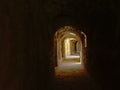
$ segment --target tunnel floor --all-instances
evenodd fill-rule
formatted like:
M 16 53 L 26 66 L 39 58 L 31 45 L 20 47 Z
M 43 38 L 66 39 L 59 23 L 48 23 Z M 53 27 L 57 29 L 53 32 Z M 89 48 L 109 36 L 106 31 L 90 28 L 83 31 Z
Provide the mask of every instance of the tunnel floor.
M 56 72 L 54 83 L 54 90 L 102 90 L 99 85 L 96 84 L 98 83 L 95 83 L 94 79 L 91 78 L 87 72 L 84 67 L 82 67 L 80 63 L 76 62 L 72 62 L 66 61 L 68 62 L 63 62 L 60 66 L 55 68 L 55 74 Z

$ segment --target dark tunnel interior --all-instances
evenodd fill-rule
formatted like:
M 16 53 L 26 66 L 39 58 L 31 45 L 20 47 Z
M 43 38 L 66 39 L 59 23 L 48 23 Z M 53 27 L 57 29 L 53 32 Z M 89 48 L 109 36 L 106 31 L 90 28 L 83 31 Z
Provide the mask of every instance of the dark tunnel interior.
M 120 10 L 119 1 L 111 0 L 4 0 L 0 2 L 0 90 L 62 90 L 120 90 L 119 82 L 120 78 L 120 63 L 119 59 L 120 59 L 119 53 L 120 45 Z M 54 36 L 57 30 L 64 26 L 68 26 L 75 27 L 79 32 L 79 30 L 85 33 L 87 37 L 86 61 L 85 65 L 86 71 L 89 76 L 90 80 L 89 80 L 83 76 L 76 78 L 72 81 L 68 80 L 60 79 L 56 82 L 55 72 L 54 67 L 55 69 L 54 54 Z

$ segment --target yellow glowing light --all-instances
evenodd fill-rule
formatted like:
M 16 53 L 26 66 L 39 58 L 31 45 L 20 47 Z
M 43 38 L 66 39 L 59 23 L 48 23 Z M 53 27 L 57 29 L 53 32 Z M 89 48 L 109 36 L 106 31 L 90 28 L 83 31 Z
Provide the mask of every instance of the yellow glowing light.
M 64 42 L 65 46 L 65 58 L 73 59 L 78 58 L 80 58 L 80 55 L 71 55 L 71 51 L 72 53 L 71 48 L 71 40 L 77 40 L 74 38 L 66 38 Z
M 65 39 L 65 57 L 69 56 L 70 54 L 70 42 L 69 38 L 67 39 Z

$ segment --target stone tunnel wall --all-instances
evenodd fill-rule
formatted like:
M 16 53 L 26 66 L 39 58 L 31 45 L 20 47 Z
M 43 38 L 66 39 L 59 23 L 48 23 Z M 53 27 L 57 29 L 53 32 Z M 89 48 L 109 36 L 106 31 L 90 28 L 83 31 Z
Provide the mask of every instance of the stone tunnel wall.
M 119 84 L 118 84 L 120 72 L 119 70 L 120 66 L 119 55 L 120 42 L 119 44 L 120 34 L 120 21 L 119 2 L 112 0 L 98 0 L 94 1 L 86 0 L 56 0 L 16 0 L 18 1 L 12 0 L 5 0 L 0 2 L 0 59 L 0 90 L 28 90 L 26 89 L 33 90 L 50 90 L 52 85 L 51 81 L 54 76 L 53 63 L 51 57 L 50 59 L 53 42 L 54 33 L 61 27 L 67 25 L 71 25 L 77 27 L 85 32 L 87 36 L 88 47 L 87 49 L 88 53 L 87 60 L 87 65 L 89 74 L 99 83 L 108 90 L 109 87 L 112 90 L 116 88 L 119 88 Z

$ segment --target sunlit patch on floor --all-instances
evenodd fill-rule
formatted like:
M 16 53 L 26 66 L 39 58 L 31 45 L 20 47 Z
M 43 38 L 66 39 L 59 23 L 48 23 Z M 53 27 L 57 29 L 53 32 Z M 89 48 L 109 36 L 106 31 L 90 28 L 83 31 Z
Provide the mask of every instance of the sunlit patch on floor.
M 82 66 L 80 62 L 66 62 L 68 61 L 62 63 L 62 64 L 55 68 L 56 77 L 61 77 L 72 76 L 81 75 L 79 74 L 85 73 L 85 67 L 84 69 L 83 64 Z

